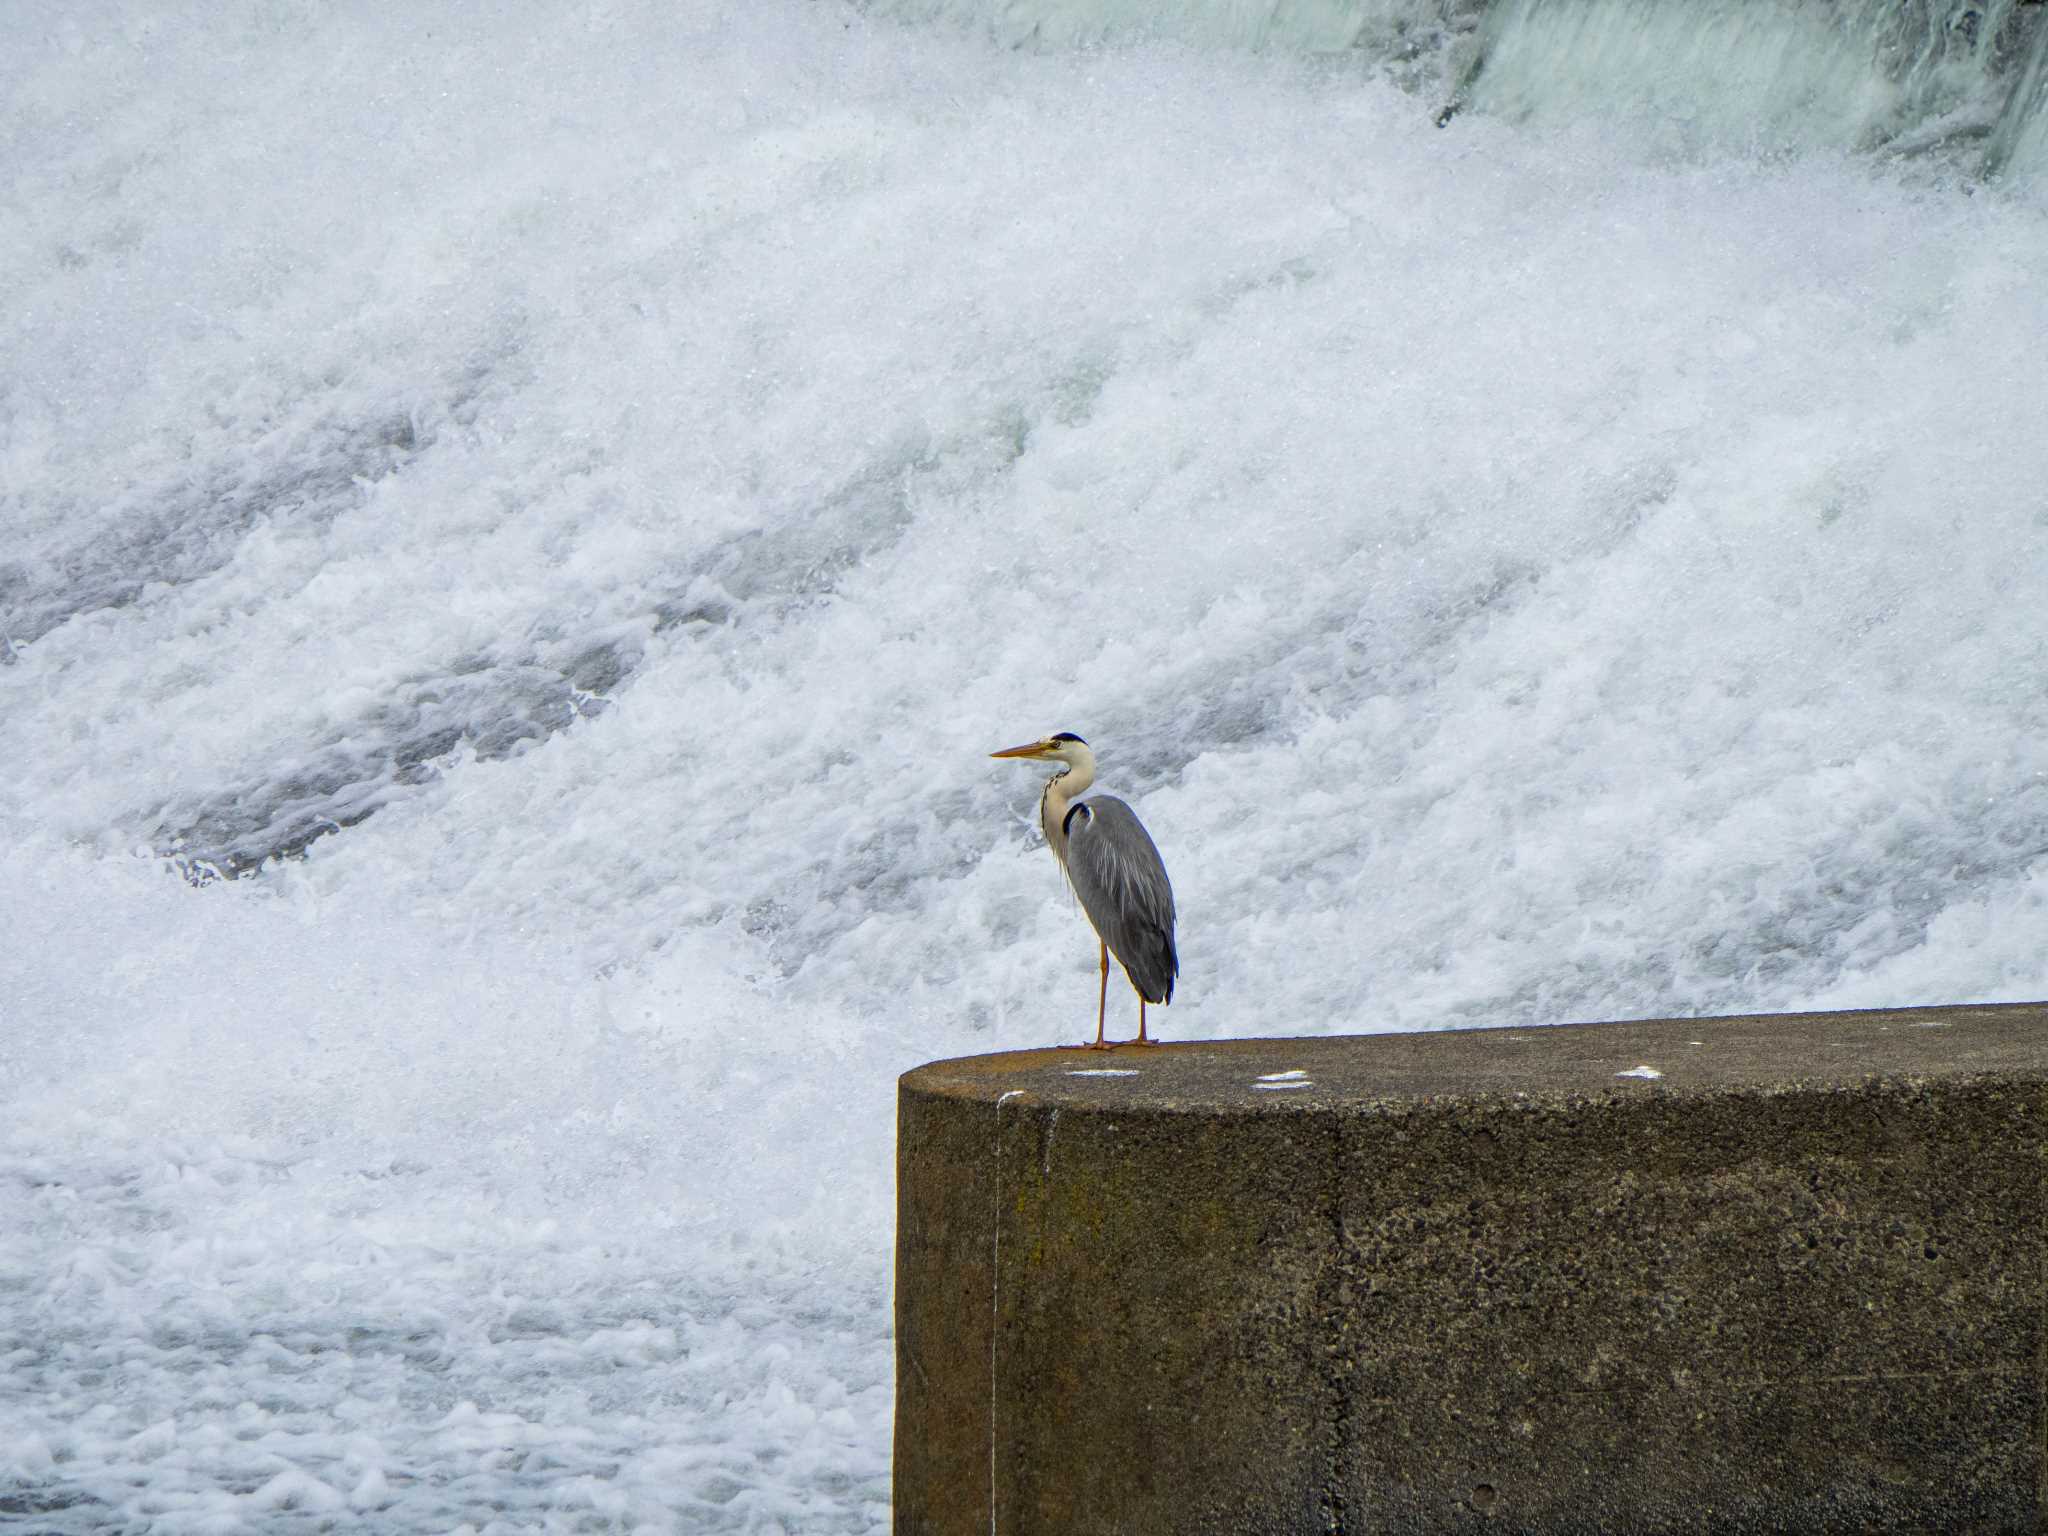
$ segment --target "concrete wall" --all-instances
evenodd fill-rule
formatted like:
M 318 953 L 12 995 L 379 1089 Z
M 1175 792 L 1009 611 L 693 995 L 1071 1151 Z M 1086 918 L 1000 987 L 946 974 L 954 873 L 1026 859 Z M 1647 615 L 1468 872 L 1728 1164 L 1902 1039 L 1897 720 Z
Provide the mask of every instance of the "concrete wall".
M 2047 1248 L 2048 1007 L 2027 1005 L 1021 1053 L 938 1063 L 905 1075 L 900 1092 L 895 1493 L 898 1536 L 1495 1531 L 2034 1530 L 2044 1528 L 2044 1252 Z

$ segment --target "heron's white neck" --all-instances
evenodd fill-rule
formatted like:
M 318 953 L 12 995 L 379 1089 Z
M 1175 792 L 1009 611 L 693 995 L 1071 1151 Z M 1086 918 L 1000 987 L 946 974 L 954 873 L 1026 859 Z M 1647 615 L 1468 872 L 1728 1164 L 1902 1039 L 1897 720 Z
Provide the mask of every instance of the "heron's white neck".
M 1066 816 L 1072 802 L 1092 786 L 1095 776 L 1095 761 L 1091 751 L 1084 744 L 1074 743 L 1068 746 L 1068 766 L 1048 781 L 1042 794 L 1041 807 L 1042 831 L 1056 855 L 1064 862 L 1066 841 L 1064 826 Z

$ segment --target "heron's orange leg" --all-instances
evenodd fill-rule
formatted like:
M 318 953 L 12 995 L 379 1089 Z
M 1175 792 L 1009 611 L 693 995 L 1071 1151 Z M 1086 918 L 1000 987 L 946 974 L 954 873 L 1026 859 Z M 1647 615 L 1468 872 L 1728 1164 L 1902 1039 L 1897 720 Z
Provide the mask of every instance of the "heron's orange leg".
M 1115 1047 L 1104 1038 L 1106 1021 L 1106 996 L 1108 973 L 1108 949 L 1104 943 L 1101 947 L 1101 990 L 1098 1009 L 1098 1033 L 1095 1042 L 1084 1042 L 1069 1048 L 1099 1050 L 1109 1050 Z
M 1158 1043 L 1148 1039 L 1146 1021 L 1146 1001 L 1141 994 L 1140 1001 L 1140 1032 L 1134 1044 L 1150 1046 Z
M 1106 1020 L 1106 996 L 1109 971 L 1109 958 L 1106 943 L 1100 945 L 1100 957 L 1101 975 L 1098 1013 L 1098 1034 L 1092 1049 L 1111 1049 L 1105 1038 Z

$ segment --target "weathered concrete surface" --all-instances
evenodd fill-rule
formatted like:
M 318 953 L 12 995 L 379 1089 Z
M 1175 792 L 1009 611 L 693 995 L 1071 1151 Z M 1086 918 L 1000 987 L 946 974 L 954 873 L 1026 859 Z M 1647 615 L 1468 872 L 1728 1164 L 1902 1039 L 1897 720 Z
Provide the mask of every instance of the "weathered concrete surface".
M 932 1064 L 904 1076 L 900 1092 L 895 1495 L 898 1536 L 1503 1531 L 2045 1530 L 2044 1131 L 2048 1131 L 2048 1005 L 2023 1005 L 1018 1053 Z M 1257 1087 L 1261 1075 L 1288 1072 L 1309 1087 Z

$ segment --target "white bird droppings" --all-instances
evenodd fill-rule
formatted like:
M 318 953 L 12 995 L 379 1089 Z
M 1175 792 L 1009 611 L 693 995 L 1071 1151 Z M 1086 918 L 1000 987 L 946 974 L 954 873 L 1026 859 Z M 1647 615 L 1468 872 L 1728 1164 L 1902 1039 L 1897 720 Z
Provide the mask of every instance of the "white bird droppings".
M 1632 1069 L 1621 1071 L 1614 1074 L 1618 1077 L 1649 1079 L 1657 1079 L 1665 1075 L 1659 1070 L 1644 1063 Z

